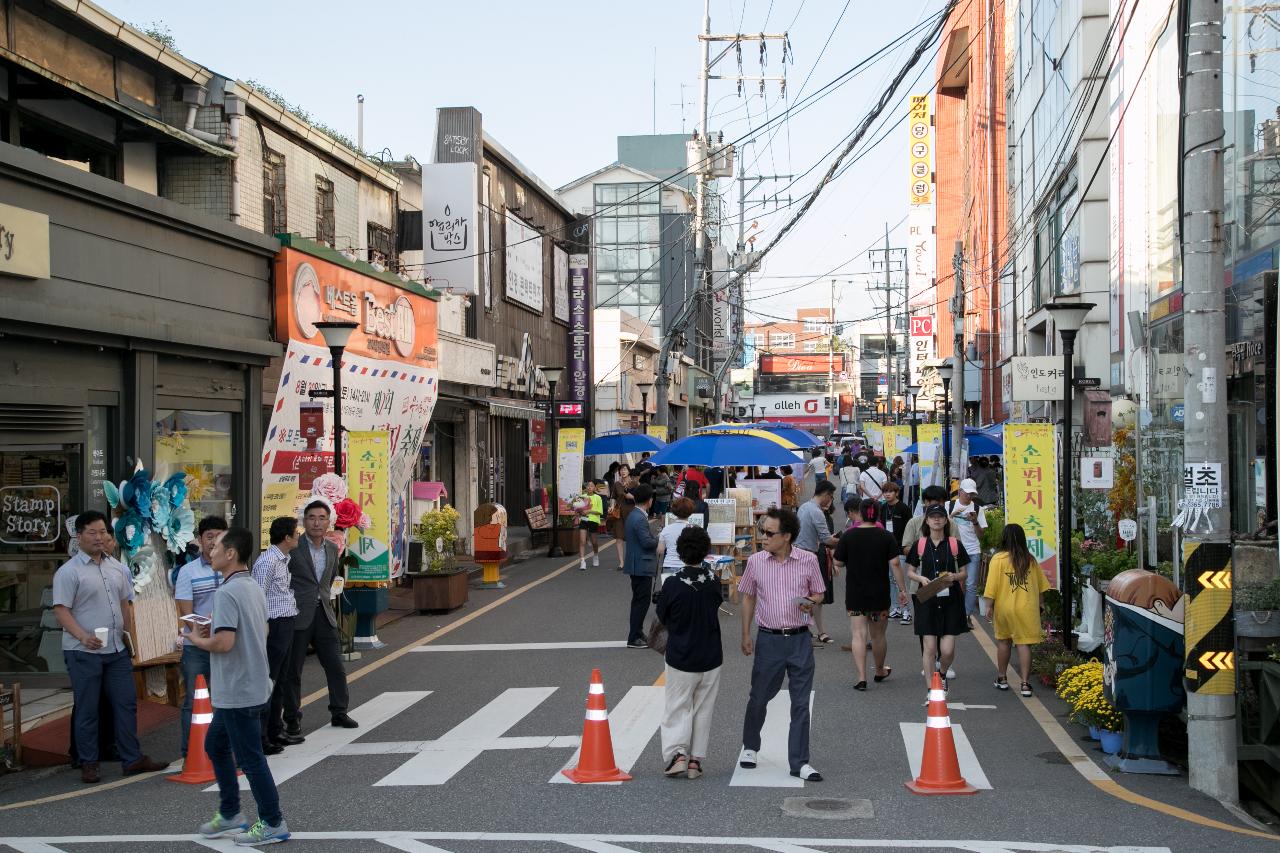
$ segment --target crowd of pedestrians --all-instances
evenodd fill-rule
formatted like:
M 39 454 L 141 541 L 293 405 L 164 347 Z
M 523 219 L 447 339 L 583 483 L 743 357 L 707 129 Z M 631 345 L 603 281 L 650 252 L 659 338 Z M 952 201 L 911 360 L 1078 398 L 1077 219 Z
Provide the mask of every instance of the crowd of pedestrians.
M 756 767 L 767 706 L 786 683 L 791 699 L 787 760 L 792 774 L 809 782 L 823 779 L 809 753 L 809 700 L 817 651 L 834 642 L 824 626 L 824 605 L 835 604 L 837 578 L 843 576 L 845 609 L 850 621 L 853 690 L 861 692 L 890 678 L 893 669 L 886 664 L 891 621 L 913 627 L 926 684 L 939 672 L 947 689 L 955 676 L 956 638 L 973 629 L 980 596 L 993 625 L 999 653 L 995 689 L 1010 690 L 1007 671 L 1016 648 L 1021 695 L 1030 696 L 1030 646 L 1041 640 L 1041 597 L 1049 585 L 1028 549 L 1022 528 L 1010 523 L 983 579 L 980 536 L 987 525 L 986 508 L 999 498 L 999 465 L 977 459 L 952 496 L 940 485 L 922 486 L 917 457 L 886 459 L 854 445 L 836 457 L 816 448 L 805 462 L 755 475 L 781 480 L 781 501 L 758 519 L 759 550 L 748 557 L 736 585 L 741 598 L 741 651 L 752 659 L 750 694 L 744 713 L 740 767 Z M 642 459 L 635 469 L 615 462 L 603 480 L 587 484 L 575 505 L 584 537 L 594 531 L 595 517 L 606 513 L 612 521 L 620 568 L 630 580 L 627 646 L 648 649 L 646 622 L 652 601 L 655 619 L 666 628 L 666 706 L 661 729 L 663 771 L 667 776 L 697 778 L 704 772 L 710 724 L 722 668 L 722 576 L 713 568 L 703 495 L 717 496 L 735 482 L 736 469 L 663 468 Z M 833 512 L 839 498 L 848 524 L 837 531 Z M 591 496 L 609 496 L 605 506 L 592 503 Z M 579 567 L 586 570 L 586 548 Z

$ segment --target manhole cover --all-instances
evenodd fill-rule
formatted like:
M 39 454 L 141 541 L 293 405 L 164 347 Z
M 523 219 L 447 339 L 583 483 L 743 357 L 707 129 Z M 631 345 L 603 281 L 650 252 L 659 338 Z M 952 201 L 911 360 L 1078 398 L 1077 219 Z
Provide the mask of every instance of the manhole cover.
M 856 819 L 872 819 L 874 815 L 871 801 L 866 799 L 816 798 L 808 797 L 789 797 L 784 799 L 782 806 L 783 813 L 788 816 L 819 819 L 841 820 Z
M 1054 751 L 1039 753 L 1036 757 L 1049 764 L 1066 765 L 1070 764 L 1069 760 L 1059 752 Z

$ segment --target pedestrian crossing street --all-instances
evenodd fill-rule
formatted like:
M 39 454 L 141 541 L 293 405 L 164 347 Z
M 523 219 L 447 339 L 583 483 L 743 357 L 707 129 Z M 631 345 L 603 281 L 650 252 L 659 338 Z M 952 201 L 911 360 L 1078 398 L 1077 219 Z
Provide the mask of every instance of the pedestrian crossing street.
M 371 831 L 367 832 L 294 832 L 290 845 L 319 853 L 350 853 L 354 851 L 402 851 L 406 853 L 524 853 L 535 850 L 550 853 L 584 851 L 595 853 L 674 853 L 693 849 L 710 853 L 753 850 L 781 853 L 834 853 L 851 850 L 884 853 L 891 851 L 970 851 L 974 853 L 1171 853 L 1167 847 L 1104 847 L 1031 842 L 966 840 L 900 840 L 837 838 L 700 837 L 669 835 L 597 835 L 593 834 Z M 162 851 L 239 850 L 230 839 L 206 840 L 190 834 L 0 838 L 0 851 L 11 850 L 21 853 L 71 853 L 71 849 L 99 853 Z
M 308 734 L 306 741 L 268 759 L 277 785 L 285 786 L 323 762 L 354 762 L 365 756 L 404 756 L 403 762 L 375 782 L 373 787 L 407 787 L 442 786 L 458 778 L 486 752 L 505 750 L 542 750 L 550 752 L 543 781 L 552 784 L 572 784 L 560 771 L 578 765 L 581 724 L 571 725 L 578 732 L 516 737 L 507 734 L 559 690 L 557 686 L 508 688 L 437 739 L 388 741 L 378 739 L 378 728 L 402 714 L 414 712 L 434 694 L 431 690 L 384 692 L 349 712 L 361 725 L 357 730 L 324 726 Z M 631 772 L 651 743 L 656 745 L 664 707 L 664 688 L 659 686 L 632 686 L 610 711 L 609 717 L 615 760 L 621 770 Z M 804 788 L 806 783 L 790 775 L 786 759 L 790 709 L 790 698 L 784 690 L 769 705 L 757 767 L 750 770 L 735 766 L 728 787 L 779 788 Z M 952 728 L 962 772 L 976 788 L 992 788 L 961 725 L 953 722 Z M 918 774 L 924 735 L 924 723 L 902 723 L 903 770 Z M 248 791 L 248 781 L 241 777 L 241 788 Z M 811 715 L 816 694 L 811 694 Z

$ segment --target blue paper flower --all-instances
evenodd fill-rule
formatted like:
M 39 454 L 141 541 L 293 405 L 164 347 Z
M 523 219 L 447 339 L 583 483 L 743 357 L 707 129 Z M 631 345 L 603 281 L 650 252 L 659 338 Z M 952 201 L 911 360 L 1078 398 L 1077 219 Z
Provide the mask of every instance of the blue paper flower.
M 185 504 L 174 509 L 161 533 L 170 552 L 181 553 L 194 538 L 195 521 L 193 512 L 190 507 Z
M 154 529 L 163 530 L 168 523 L 172 511 L 170 493 L 167 487 L 153 481 L 151 495 L 151 524 Z
M 131 552 L 144 544 L 148 530 L 145 519 L 131 506 L 123 514 L 115 520 L 115 533 L 117 541 L 125 551 Z
M 113 509 L 120 505 L 121 501 L 121 497 L 119 489 L 114 483 L 104 480 L 102 484 L 104 493 L 110 507 Z
M 138 469 L 132 476 L 122 491 L 123 500 L 130 510 L 135 511 L 145 519 L 149 519 L 151 515 L 151 483 L 149 473 L 142 469 Z
M 168 491 L 171 506 L 176 508 L 182 505 L 186 501 L 188 493 L 186 482 L 186 473 L 180 472 L 172 475 L 165 481 L 164 486 Z

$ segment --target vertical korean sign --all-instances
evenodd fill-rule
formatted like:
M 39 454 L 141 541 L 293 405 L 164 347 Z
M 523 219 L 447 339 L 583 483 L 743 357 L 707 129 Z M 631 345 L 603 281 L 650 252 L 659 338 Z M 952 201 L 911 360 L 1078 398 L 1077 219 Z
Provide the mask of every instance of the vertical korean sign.
M 592 382 L 590 358 L 591 354 L 590 329 L 591 308 L 590 303 L 591 286 L 589 265 L 591 236 L 589 219 L 581 219 L 571 226 L 571 253 L 568 259 L 569 293 L 569 324 L 568 335 L 569 355 L 568 400 L 584 403 L 584 408 L 589 405 Z
M 933 129 L 929 95 L 911 95 L 909 105 L 908 128 L 909 135 L 910 205 L 924 205 L 931 204 L 933 200 L 933 174 L 932 163 Z
M 347 531 L 348 553 L 357 561 L 347 568 L 348 585 L 386 585 L 391 579 L 390 527 L 391 523 L 389 493 L 390 434 L 382 431 L 354 431 L 348 433 L 348 496 L 355 501 L 369 521 L 367 529 L 352 528 Z
M 583 428 L 562 428 L 557 435 L 557 444 L 556 493 L 561 515 L 570 513 L 568 499 L 579 492 L 584 482 L 584 454 L 587 431 Z
M 1004 457 L 1007 523 L 1020 523 L 1026 534 L 1028 547 L 1053 586 L 1059 588 L 1058 533 L 1057 455 L 1055 451 L 1055 427 L 1051 424 L 1006 424 L 1004 428 Z
M 909 366 L 910 384 L 920 386 L 924 385 L 924 368 L 935 358 L 935 325 L 933 316 L 910 316 L 910 339 Z

